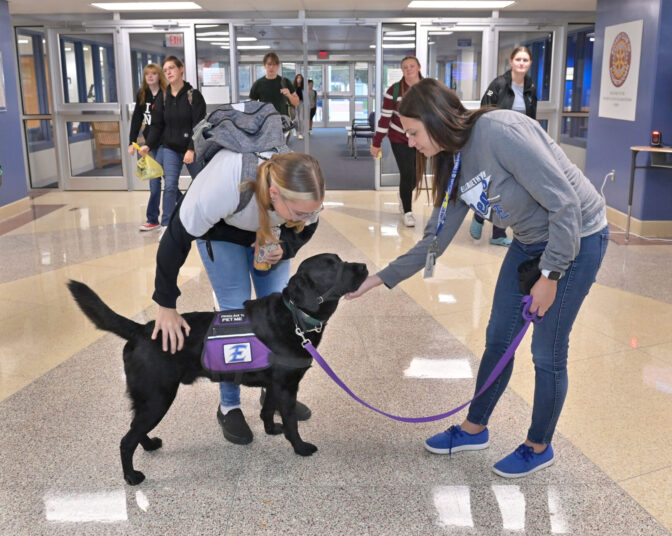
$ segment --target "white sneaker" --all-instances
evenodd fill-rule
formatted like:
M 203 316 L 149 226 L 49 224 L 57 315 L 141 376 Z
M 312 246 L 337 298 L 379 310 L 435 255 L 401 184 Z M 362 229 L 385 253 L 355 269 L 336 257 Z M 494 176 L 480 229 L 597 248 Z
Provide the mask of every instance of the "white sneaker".
M 406 227 L 414 227 L 415 225 L 415 220 L 414 216 L 412 212 L 408 212 L 403 215 L 403 222 Z
M 160 242 L 162 238 L 162 237 L 166 231 L 167 227 L 165 226 L 161 226 L 158 235 L 158 241 Z
M 298 137 L 299 140 L 303 140 L 304 138 L 302 134 L 299 134 Z

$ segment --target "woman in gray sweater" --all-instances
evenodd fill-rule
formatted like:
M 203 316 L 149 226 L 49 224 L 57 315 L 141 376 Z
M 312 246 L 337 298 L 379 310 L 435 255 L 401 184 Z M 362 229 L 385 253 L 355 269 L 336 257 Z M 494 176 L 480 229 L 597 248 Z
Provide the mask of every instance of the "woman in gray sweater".
M 421 241 L 378 273 L 369 277 L 350 298 L 354 298 L 383 283 L 390 289 L 425 267 L 431 273 L 434 258 L 445 251 L 470 209 L 486 218 L 491 216 L 495 225 L 512 228 L 514 239 L 501 265 L 486 335 L 486 346 L 479 368 L 475 391 L 478 392 L 524 323 L 521 313 L 522 292 L 517 269 L 523 262 L 533 276 L 525 292 L 532 296 L 530 311 L 544 318 L 534 326 L 532 349 L 535 372 L 535 392 L 531 424 L 524 442 L 511 454 L 493 465 L 494 473 L 507 478 L 521 477 L 551 465 L 554 457 L 551 441 L 567 392 L 567 356 L 570 330 L 582 303 L 595 279 L 606 250 L 609 235 L 604 201 L 590 182 L 534 120 L 511 110 L 466 110 L 455 93 L 436 80 L 424 79 L 409 90 L 400 108 L 401 119 L 411 147 L 416 147 L 422 165 L 416 180 L 421 181 L 427 158 L 434 157 L 433 188 L 434 209 Z M 425 441 L 426 450 L 439 454 L 488 448 L 489 442 L 488 421 L 511 376 L 513 364 L 512 360 L 494 383 L 471 403 L 465 421 Z

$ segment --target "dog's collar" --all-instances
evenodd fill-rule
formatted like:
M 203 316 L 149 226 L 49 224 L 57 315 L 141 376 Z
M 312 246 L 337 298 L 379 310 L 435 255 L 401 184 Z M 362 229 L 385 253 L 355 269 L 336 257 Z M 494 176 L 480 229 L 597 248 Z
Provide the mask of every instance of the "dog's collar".
M 283 296 L 283 303 L 291 312 L 296 326 L 304 332 L 321 332 L 326 323 L 312 317 L 296 306 L 292 300 Z

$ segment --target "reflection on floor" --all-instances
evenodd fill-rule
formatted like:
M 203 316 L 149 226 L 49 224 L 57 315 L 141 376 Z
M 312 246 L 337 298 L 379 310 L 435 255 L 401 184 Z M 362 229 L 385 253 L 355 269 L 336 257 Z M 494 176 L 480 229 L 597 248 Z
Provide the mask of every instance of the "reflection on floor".
M 94 330 L 67 295 L 64 283 L 70 278 L 87 282 L 118 312 L 144 322 L 155 316 L 152 294 L 156 233 L 139 233 L 147 199 L 146 192 L 53 192 L 34 198 L 33 218 L 0 228 L 0 431 L 0 534 L 62 534 L 200 534 L 385 535 L 496 534 L 665 535 L 672 529 L 672 281 L 659 272 L 672 261 L 670 245 L 611 245 L 601 273 L 575 325 L 570 351 L 570 392 L 554 443 L 557 459 L 553 467 L 515 482 L 493 475 L 491 465 L 522 442 L 530 417 L 533 371 L 527 337 L 518 353 L 514 376 L 491 421 L 491 447 L 486 450 L 438 457 L 423 450 L 423 439 L 458 420 L 412 426 L 385 419 L 350 400 L 317 366 L 307 373 L 300 394 L 314 415 L 300 426 L 303 437 L 320 448 L 312 458 L 296 457 L 283 437 L 265 435 L 259 418 L 258 390 L 243 388 L 243 407 L 255 435 L 253 443 L 242 447 L 225 442 L 216 421 L 217 386 L 207 381 L 182 387 L 169 414 L 155 431 L 165 442 L 159 451 L 136 453 L 136 465 L 148 478 L 136 488 L 124 484 L 118 459 L 118 442 L 127 429 L 130 414 L 124 388 L 120 338 Z M 448 411 L 471 397 L 498 267 L 505 249 L 469 239 L 467 222 L 438 264 L 434 279 L 412 278 L 393 290 L 376 289 L 358 300 L 342 303 L 326 330 L 320 352 L 357 395 L 388 412 L 414 417 Z M 373 271 L 406 250 L 420 237 L 429 209 L 417 201 L 418 227 L 409 230 L 399 223 L 396 192 L 329 191 L 320 227 L 298 259 L 329 250 L 348 260 L 366 262 Z M 193 250 L 181 274 L 180 311 L 211 309 L 212 300 L 207 279 Z
M 121 164 L 107 164 L 101 167 L 95 167 L 91 169 L 74 174 L 72 176 L 81 177 L 123 177 L 123 172 Z

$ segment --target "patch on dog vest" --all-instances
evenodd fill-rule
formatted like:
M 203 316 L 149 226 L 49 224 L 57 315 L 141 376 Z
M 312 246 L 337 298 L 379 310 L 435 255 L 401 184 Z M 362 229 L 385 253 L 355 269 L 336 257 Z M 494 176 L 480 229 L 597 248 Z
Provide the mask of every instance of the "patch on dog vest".
M 270 351 L 256 336 L 253 332 L 244 309 L 218 312 L 214 317 L 209 327 L 204 341 L 201 361 L 204 369 L 209 372 L 210 378 L 216 381 L 224 374 L 249 372 L 266 369 L 270 366 L 269 357 Z

